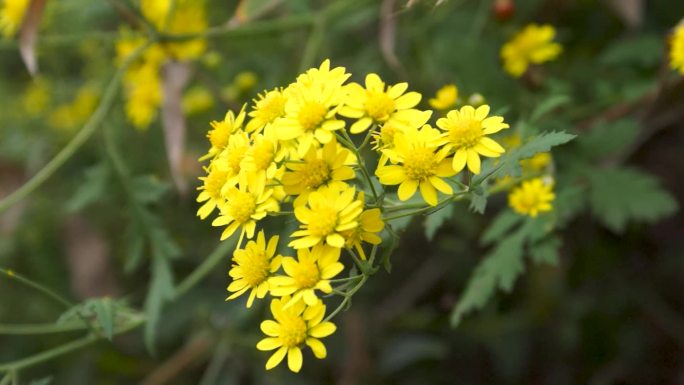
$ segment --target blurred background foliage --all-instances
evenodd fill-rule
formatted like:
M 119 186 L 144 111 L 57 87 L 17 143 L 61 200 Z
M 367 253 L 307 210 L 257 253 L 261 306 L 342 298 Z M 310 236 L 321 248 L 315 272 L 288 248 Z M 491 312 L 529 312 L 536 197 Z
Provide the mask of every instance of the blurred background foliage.
M 264 372 L 265 354 L 253 348 L 260 335 L 256 324 L 265 316 L 264 302 L 248 313 L 240 301 L 224 303 L 228 258 L 197 285 L 168 301 L 157 322 L 154 355 L 146 348 L 142 328 L 20 371 L 20 383 L 42 384 L 384 384 L 629 384 L 684 383 L 684 218 L 676 211 L 684 194 L 684 82 L 667 68 L 667 34 L 684 14 L 684 3 L 674 1 L 516 0 L 512 18 L 498 21 L 491 0 L 403 1 L 243 0 L 234 30 L 208 38 L 208 53 L 192 63 L 193 74 L 182 100 L 188 128 L 181 174 L 193 189 L 202 170 L 196 159 L 205 151 L 208 122 L 251 100 L 258 92 L 289 83 L 299 71 L 328 58 L 356 75 L 375 71 L 390 83 L 406 81 L 426 99 L 445 83 L 455 83 L 463 96 L 478 92 L 520 132 L 565 130 L 579 135 L 576 140 L 553 151 L 557 188 L 555 226 L 559 229 L 543 252 L 525 251 L 527 273 L 516 280 L 520 266 L 508 269 L 510 293 L 497 293 L 452 329 L 450 315 L 480 260 L 497 252 L 484 231 L 506 231 L 492 228 L 496 216 L 510 215 L 503 194 L 490 196 L 484 216 L 473 213 L 464 205 L 409 222 L 392 257 L 391 275 L 381 271 L 355 296 L 353 307 L 338 318 L 339 331 L 329 339 L 327 360 L 308 360 L 299 376 L 282 368 Z M 8 267 L 79 303 L 88 300 L 81 311 L 105 319 L 113 309 L 126 317 L 127 307 L 144 307 L 156 254 L 167 260 L 176 283 L 189 274 L 217 247 L 219 230 L 197 220 L 193 191 L 178 193 L 169 170 L 160 119 L 145 130 L 136 130 L 126 120 L 120 95 L 98 131 L 41 188 L 0 216 L 0 266 Z M 0 196 L 7 196 L 50 160 L 76 133 L 96 108 L 116 67 L 114 43 L 120 26 L 128 22 L 116 1 L 61 0 L 47 2 L 38 46 L 39 74 L 31 78 L 20 59 L 15 39 L 0 40 Z M 558 59 L 522 79 L 512 79 L 501 69 L 499 49 L 517 30 L 531 22 L 554 24 L 565 51 Z M 75 317 L 58 304 L 9 279 L 0 279 L 0 324 L 41 324 Z M 52 334 L 0 336 L 0 362 L 8 362 L 73 341 L 82 331 Z M 212 27 L 236 21 L 237 1 L 207 0 L 206 9 Z M 267 27 L 282 20 L 292 23 L 286 28 Z

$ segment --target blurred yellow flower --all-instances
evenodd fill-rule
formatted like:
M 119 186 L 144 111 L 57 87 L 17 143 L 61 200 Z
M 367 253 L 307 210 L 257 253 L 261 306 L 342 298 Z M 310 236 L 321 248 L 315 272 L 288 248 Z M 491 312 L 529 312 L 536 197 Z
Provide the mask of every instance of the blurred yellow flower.
M 124 81 L 126 99 L 126 103 L 125 107 L 127 115 L 134 127 L 141 130 L 147 128 L 156 118 L 158 109 L 162 102 L 162 98 L 161 81 L 159 73 L 159 68 L 153 64 L 149 64 L 140 66 L 136 68 L 131 68 L 126 75 Z
M 556 31 L 554 27 L 550 25 L 541 25 L 531 24 L 527 26 L 502 47 L 500 54 L 504 62 L 504 69 L 511 75 L 515 77 L 519 77 L 525 73 L 530 64 L 538 64 L 553 60 L 561 53 L 562 49 L 561 45 L 552 41 L 555 37 Z
M 206 16 L 204 1 L 198 0 L 141 0 L 141 9 L 143 16 L 153 24 L 157 30 L 168 34 L 181 35 L 199 34 L 208 28 L 208 22 Z M 178 42 L 168 42 L 163 44 L 168 54 L 175 59 L 181 60 L 198 59 L 206 52 L 207 43 L 206 39 L 198 38 L 186 41 Z
M 99 93 L 95 87 L 91 85 L 84 85 L 78 89 L 78 91 L 72 102 L 59 106 L 52 111 L 48 118 L 48 122 L 53 127 L 60 130 L 69 130 L 85 123 L 96 108 L 99 98 Z
M 197 86 L 190 89 L 183 95 L 182 104 L 182 109 L 186 115 L 193 115 L 208 111 L 214 106 L 214 99 L 210 91 L 203 87 Z
M 31 116 L 38 116 L 46 111 L 49 105 L 51 99 L 50 82 L 44 79 L 37 78 L 32 81 L 25 91 L 21 99 L 24 110 Z
M 429 103 L 432 108 L 443 111 L 448 110 L 456 106 L 458 99 L 459 94 L 458 89 L 454 84 L 447 84 L 438 90 L 436 94 L 435 98 L 429 99 Z
M 552 191 L 552 183 L 547 183 L 541 178 L 537 178 L 523 182 L 522 185 L 511 191 L 508 198 L 509 204 L 512 209 L 519 214 L 535 217 L 540 213 L 547 212 L 552 210 L 552 206 L 551 202 L 555 199 L 555 195 Z
M 446 132 L 446 149 L 454 154 L 452 165 L 455 172 L 459 172 L 465 168 L 466 164 L 472 173 L 479 174 L 481 166 L 480 155 L 487 157 L 498 157 L 506 151 L 498 143 L 487 136 L 509 127 L 500 116 L 487 117 L 491 108 L 487 105 L 482 105 L 476 109 L 471 106 L 465 106 L 458 110 L 449 111 L 446 117 L 437 120 L 437 126 Z
M 280 268 L 283 257 L 280 255 L 275 256 L 279 236 L 274 236 L 270 238 L 267 245 L 263 230 L 257 234 L 256 242 L 251 239 L 244 248 L 235 250 L 233 257 L 233 265 L 228 274 L 234 279 L 226 289 L 232 294 L 225 300 L 232 300 L 251 290 L 246 305 L 250 309 L 255 298 L 264 298 L 271 287 L 272 273 L 274 273 Z
M 676 26 L 672 34 L 670 50 L 669 54 L 670 58 L 670 65 L 672 69 L 677 70 L 684 76 L 684 23 L 679 24 L 681 25 Z
M 382 150 L 392 164 L 378 167 L 376 173 L 382 185 L 399 185 L 398 196 L 400 200 L 405 201 L 412 197 L 419 187 L 423 199 L 429 204 L 433 206 L 437 204 L 437 190 L 448 195 L 454 194 L 452 187 L 442 179 L 456 174 L 451 165 L 451 159 L 447 159 L 448 149 L 439 149 L 439 145 L 442 140 L 443 136 L 439 131 L 425 124 L 420 130 L 412 129 L 397 133 L 394 139 L 394 148 Z
M 320 300 L 315 306 L 307 306 L 302 300 L 287 308 L 284 307 L 291 299 L 287 296 L 277 299 L 272 299 L 270 308 L 275 320 L 266 320 L 261 323 L 261 330 L 268 336 L 257 343 L 256 348 L 262 351 L 275 351 L 265 365 L 267 370 L 274 368 L 287 356 L 288 368 L 294 372 L 299 372 L 302 366 L 303 360 L 301 348 L 305 345 L 310 347 L 316 358 L 321 359 L 327 356 L 326 348 L 320 339 L 333 334 L 336 330 L 336 326 L 331 322 L 322 322 L 325 315 L 325 306 Z
M 5 37 L 13 37 L 19 30 L 31 1 L 29 0 L 4 0 L 0 9 L 0 30 Z

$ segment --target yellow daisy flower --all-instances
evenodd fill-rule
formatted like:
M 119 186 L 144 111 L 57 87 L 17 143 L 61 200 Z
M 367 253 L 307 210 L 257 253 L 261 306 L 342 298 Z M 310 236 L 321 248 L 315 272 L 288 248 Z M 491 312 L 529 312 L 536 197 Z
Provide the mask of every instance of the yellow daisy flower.
M 349 150 L 340 145 L 336 140 L 332 140 L 319 149 L 313 145 L 302 159 L 285 163 L 286 171 L 281 181 L 287 194 L 298 196 L 293 205 L 298 206 L 305 204 L 310 193 L 324 186 L 336 185 L 344 187 L 344 181 L 355 178 L 355 173 L 351 166 L 357 165 L 356 156 Z
M 467 164 L 469 170 L 475 174 L 479 174 L 481 164 L 479 154 L 488 157 L 498 157 L 505 152 L 504 148 L 487 136 L 509 127 L 502 117 L 496 116 L 487 117 L 491 108 L 487 105 L 482 105 L 476 109 L 471 106 L 465 106 L 458 110 L 449 111 L 446 117 L 437 120 L 437 126 L 446 132 L 446 148 L 455 153 L 452 165 L 454 171 L 459 172 L 464 169 Z
M 437 110 L 445 111 L 450 109 L 457 105 L 458 98 L 459 94 L 458 89 L 454 84 L 447 84 L 438 90 L 434 98 L 429 99 L 429 103 L 431 107 Z
M 4 36 L 8 38 L 13 36 L 20 28 L 27 10 L 30 4 L 30 0 L 4 0 L 4 1 L 0 9 L 0 30 Z
M 360 258 L 366 261 L 366 255 L 361 242 L 366 242 L 373 245 L 379 245 L 383 240 L 376 234 L 383 230 L 385 225 L 382 219 L 381 211 L 378 207 L 372 209 L 364 210 L 359 217 L 359 226 L 345 234 L 346 242 L 345 247 L 350 248 L 355 248 Z M 363 203 L 365 202 L 363 190 L 358 195 L 357 200 Z
M 285 309 L 285 304 L 289 302 L 290 298 L 286 296 L 279 299 L 272 299 L 270 308 L 275 320 L 266 320 L 261 323 L 261 330 L 268 336 L 257 343 L 256 348 L 262 351 L 275 351 L 264 366 L 268 371 L 276 366 L 287 356 L 289 369 L 294 372 L 299 372 L 302 366 L 303 359 L 301 350 L 304 344 L 310 347 L 316 358 L 323 359 L 328 355 L 326 349 L 320 339 L 335 333 L 336 327 L 332 322 L 322 322 L 325 315 L 325 305 L 319 301 L 315 306 L 307 306 L 301 301 Z
M 203 1 L 189 0 L 141 0 L 140 8 L 143 16 L 153 24 L 157 30 L 165 33 L 179 35 L 186 35 L 204 32 L 208 27 L 208 23 Z M 163 44 L 168 54 L 172 57 L 179 60 L 197 59 L 203 55 L 207 47 L 207 43 L 206 39 L 193 39 L 188 41 L 178 42 L 166 42 Z
M 212 226 L 227 226 L 221 235 L 221 241 L 231 236 L 238 228 L 242 227 L 241 236 L 246 234 L 249 240 L 254 236 L 257 222 L 265 217 L 270 212 L 275 212 L 279 211 L 279 206 L 277 201 L 272 197 L 273 189 L 265 189 L 263 184 L 249 183 L 245 178 L 241 178 L 239 185 L 228 188 L 225 194 L 226 201 L 219 205 L 220 212 L 220 216 L 212 222 Z M 259 186 L 256 188 L 251 186 Z
M 290 247 L 297 249 L 308 248 L 322 243 L 337 248 L 343 248 L 346 242 L 342 232 L 351 230 L 358 226 L 358 218 L 363 210 L 363 203 L 354 199 L 355 187 L 346 186 L 341 189 L 339 185 L 321 188 L 311 193 L 308 198 L 308 205 L 294 207 L 294 213 L 300 224 L 300 229 L 293 233 L 291 237 L 300 237 L 288 243 Z
M 196 200 L 198 202 L 206 202 L 198 209 L 197 214 L 202 220 L 209 216 L 214 209 L 224 203 L 225 199 L 221 192 L 227 180 L 228 173 L 224 171 L 221 171 L 214 167 L 204 168 L 208 173 L 206 177 L 202 177 L 198 178 L 203 182 L 203 185 L 197 188 L 200 192 Z
M 124 83 L 126 98 L 125 110 L 128 117 L 132 124 L 138 129 L 145 129 L 153 122 L 157 115 L 157 112 L 162 102 L 161 81 L 159 74 L 159 67 L 153 63 L 140 66 L 134 70 L 130 70 L 127 74 Z
M 684 76 L 684 23 L 683 23 L 675 27 L 672 35 L 670 49 L 669 53 L 670 59 L 670 65 L 672 69 L 677 70 Z
M 562 48 L 560 44 L 552 42 L 556 33 L 555 28 L 550 25 L 541 25 L 531 24 L 527 26 L 502 47 L 500 54 L 504 62 L 504 69 L 511 75 L 515 77 L 519 77 L 524 74 L 530 63 L 537 64 L 553 60 L 560 55 Z
M 339 262 L 340 250 L 321 245 L 317 245 L 311 249 L 305 248 L 297 250 L 297 260 L 291 257 L 283 257 L 282 264 L 286 276 L 276 276 L 271 279 L 271 295 L 276 296 L 292 296 L 290 300 L 286 303 L 285 308 L 290 307 L 301 299 L 309 306 L 315 305 L 319 301 L 314 291 L 319 290 L 327 295 L 333 291 L 329 280 L 335 277 L 343 270 L 344 266 Z
M 230 187 L 237 185 L 243 171 L 242 167 L 243 161 L 251 147 L 251 143 L 247 133 L 240 131 L 229 136 L 228 143 L 220 153 L 211 163 L 219 170 L 227 173 L 227 178 L 224 190 Z
M 552 191 L 552 183 L 546 183 L 540 178 L 536 178 L 531 180 L 523 182 L 521 186 L 511 191 L 508 198 L 510 207 L 519 214 L 535 217 L 540 213 L 547 212 L 552 210 L 552 206 L 551 202 L 555 199 L 555 195 Z
M 421 101 L 421 95 L 416 92 L 406 92 L 409 83 L 399 83 L 395 85 L 386 87 L 385 84 L 377 74 L 372 73 L 365 76 L 365 88 L 357 83 L 351 83 L 346 86 L 348 98 L 345 104 L 340 110 L 340 115 L 358 120 L 350 126 L 350 133 L 355 134 L 363 132 L 373 124 L 379 125 L 393 121 L 401 122 L 414 120 L 420 112 L 413 108 Z
M 228 274 L 234 279 L 226 289 L 232 293 L 226 300 L 231 300 L 236 298 L 245 293 L 246 291 L 251 290 L 246 306 L 251 307 L 255 298 L 264 298 L 271 286 L 270 282 L 272 273 L 275 273 L 281 267 L 282 255 L 275 256 L 276 249 L 279 238 L 277 235 L 270 238 L 267 245 L 265 238 L 264 231 L 262 230 L 258 233 L 256 241 L 249 241 L 244 248 L 235 250 L 233 257 L 233 265 Z
M 399 185 L 398 194 L 399 199 L 403 201 L 407 200 L 413 196 L 419 187 L 423 198 L 429 205 L 437 205 L 437 190 L 448 195 L 454 194 L 452 187 L 441 178 L 450 177 L 456 174 L 451 165 L 451 160 L 446 158 L 448 150 L 438 148 L 443 136 L 439 131 L 425 124 L 420 130 L 412 129 L 397 133 L 394 139 L 394 148 L 382 151 L 393 164 L 389 165 L 383 165 L 377 168 L 376 174 L 381 184 L 386 185 Z
M 222 121 L 214 121 L 210 122 L 212 129 L 208 132 L 207 137 L 211 145 L 209 151 L 199 160 L 203 160 L 215 157 L 224 150 L 231 140 L 231 135 L 241 130 L 245 117 L 245 105 L 237 115 L 237 117 L 232 111 L 228 111 Z
M 285 106 L 285 116 L 275 121 L 276 129 L 280 140 L 288 140 L 297 139 L 298 143 L 297 152 L 300 157 L 304 156 L 311 146 L 317 143 L 328 144 L 334 137 L 334 132 L 344 128 L 345 122 L 336 118 L 337 110 L 346 99 L 346 92 L 342 85 L 349 76 L 341 66 L 330 70 L 330 60 L 325 60 L 319 68 L 311 69 L 298 77 L 296 82 L 290 85 L 284 92 L 287 99 Z
M 274 178 L 278 169 L 277 160 L 277 149 L 278 143 L 274 136 L 266 134 L 256 134 L 252 136 L 252 143 L 245 155 L 240 164 L 240 169 L 250 173 L 255 173 L 258 180 L 269 180 Z
M 285 104 L 287 100 L 283 93 L 282 89 L 277 88 L 275 89 L 258 95 L 258 99 L 254 100 L 253 108 L 249 115 L 251 119 L 246 127 L 246 132 L 259 132 L 266 126 L 274 122 L 285 115 Z

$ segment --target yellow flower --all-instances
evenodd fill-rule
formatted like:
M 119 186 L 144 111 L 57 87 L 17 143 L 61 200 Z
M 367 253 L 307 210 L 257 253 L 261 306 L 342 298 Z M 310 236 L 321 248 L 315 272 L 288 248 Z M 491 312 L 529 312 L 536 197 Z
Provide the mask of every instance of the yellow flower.
M 31 116 L 38 116 L 45 111 L 50 103 L 51 95 L 51 90 L 50 92 L 51 84 L 47 80 L 40 78 L 36 78 L 25 91 L 22 100 L 22 104 L 25 111 Z
M 57 107 L 50 115 L 48 119 L 51 126 L 61 130 L 68 130 L 73 128 L 86 122 L 96 107 L 100 96 L 94 86 L 90 85 L 85 85 L 80 87 L 75 97 L 71 103 L 65 104 Z
M 233 280 L 228 287 L 227 290 L 232 293 L 226 300 L 233 300 L 251 289 L 249 297 L 246 306 L 251 308 L 254 298 L 264 298 L 266 294 L 271 286 L 272 273 L 274 273 L 281 267 L 282 255 L 275 256 L 279 236 L 272 236 L 266 245 L 264 232 L 263 230 L 258 233 L 256 241 L 249 241 L 244 249 L 235 250 L 233 257 L 233 265 L 229 273 Z
M 151 22 L 158 30 L 169 34 L 184 35 L 201 33 L 207 29 L 208 25 L 203 1 L 191 0 L 141 0 L 141 9 L 143 16 Z M 164 47 L 169 55 L 176 59 L 182 60 L 195 59 L 200 58 L 206 49 L 207 43 L 206 39 L 199 38 L 181 42 L 176 42 L 164 43 Z
M 220 216 L 212 222 L 212 226 L 227 226 L 221 235 L 221 241 L 231 236 L 238 228 L 242 228 L 241 236 L 246 234 L 249 240 L 254 236 L 257 222 L 265 217 L 270 212 L 275 212 L 279 211 L 279 206 L 276 200 L 272 197 L 273 189 L 266 189 L 261 185 L 249 183 L 243 178 L 238 187 L 233 186 L 227 189 L 225 196 L 226 200 L 219 205 L 220 212 Z M 257 186 L 261 188 L 255 188 L 251 186 Z
M 500 53 L 503 60 L 506 72 L 515 77 L 520 77 L 527 69 L 530 63 L 537 64 L 553 60 L 562 52 L 562 45 L 552 42 L 556 33 L 555 28 L 550 25 L 541 25 L 531 24 L 527 26 L 510 41 L 503 46 Z
M 437 121 L 437 126 L 446 132 L 446 148 L 454 154 L 452 166 L 455 172 L 460 172 L 467 165 L 469 170 L 475 174 L 479 174 L 481 164 L 479 154 L 488 157 L 498 157 L 505 152 L 504 148 L 487 136 L 509 127 L 504 121 L 502 117 L 496 116 L 487 117 L 490 110 L 489 105 L 482 105 L 476 109 L 471 106 L 465 106 L 458 110 L 448 112 L 446 118 L 442 118 Z
M 201 177 L 199 178 L 204 184 L 197 189 L 202 192 L 200 192 L 196 200 L 198 202 L 207 202 L 198 209 L 197 214 L 201 219 L 205 219 L 214 209 L 226 201 L 221 192 L 227 180 L 228 176 L 227 172 L 218 170 L 216 167 L 210 167 L 206 169 L 208 173 L 206 177 Z
M 448 195 L 453 194 L 453 188 L 441 178 L 453 176 L 457 173 L 451 168 L 451 159 L 446 159 L 447 151 L 438 147 L 443 136 L 439 132 L 428 125 L 424 125 L 420 130 L 413 129 L 395 134 L 393 149 L 383 150 L 383 152 L 393 164 L 379 166 L 376 172 L 381 184 L 388 185 L 399 185 L 398 194 L 399 199 L 404 201 L 412 197 L 419 187 L 423 198 L 429 205 L 437 205 L 437 190 Z
M 386 123 L 373 133 L 373 149 L 377 151 L 385 149 L 391 149 L 395 145 L 393 144 L 396 133 L 408 129 L 418 129 L 425 125 L 431 117 L 433 111 L 420 111 L 420 113 L 411 116 L 412 119 L 399 123 L 395 121 Z
M 382 220 L 380 208 L 372 208 L 374 209 L 364 210 L 359 217 L 359 226 L 345 234 L 346 242 L 345 246 L 348 248 L 355 248 L 361 259 L 366 260 L 366 255 L 361 242 L 366 242 L 375 245 L 379 245 L 383 240 L 376 234 L 384 229 L 385 224 Z M 358 195 L 357 200 L 364 203 L 364 194 L 362 190 Z
M 524 174 L 531 174 L 540 172 L 545 170 L 550 165 L 552 160 L 550 152 L 536 153 L 532 158 L 521 160 L 520 163 Z
M 12 37 L 20 28 L 27 10 L 30 4 L 30 0 L 4 0 L 4 1 L 0 10 L 0 29 L 5 37 Z
M 325 315 L 325 305 L 319 301 L 315 306 L 307 306 L 301 301 L 285 309 L 285 304 L 289 302 L 290 298 L 286 296 L 279 299 L 272 299 L 270 308 L 275 320 L 266 320 L 261 323 L 261 330 L 268 336 L 257 343 L 256 348 L 262 351 L 275 351 L 265 365 L 267 370 L 274 368 L 287 356 L 289 369 L 294 372 L 299 372 L 302 366 L 303 359 L 301 349 L 305 345 L 310 347 L 316 358 L 323 359 L 328 355 L 326 349 L 320 339 L 335 333 L 336 327 L 332 322 L 322 322 Z
M 228 111 L 222 121 L 215 121 L 209 122 L 212 128 L 207 135 L 211 146 L 207 154 L 199 159 L 202 160 L 215 157 L 219 154 L 228 146 L 233 134 L 241 130 L 245 117 L 245 105 L 237 115 L 237 117 L 232 111 Z
M 299 76 L 296 82 L 290 85 L 285 91 L 286 100 L 285 109 L 285 117 L 278 119 L 275 123 L 280 140 L 286 140 L 297 139 L 298 143 L 297 152 L 300 157 L 304 156 L 311 146 L 317 143 L 329 143 L 334 137 L 334 132 L 344 128 L 345 122 L 336 118 L 337 110 L 346 99 L 346 92 L 342 85 L 349 76 L 341 66 L 330 70 L 330 60 L 325 60 L 319 68 L 314 68 Z
M 339 144 L 336 140 L 332 140 L 321 148 L 311 147 L 301 161 L 292 161 L 284 163 L 287 169 L 281 181 L 288 195 L 299 195 L 293 205 L 298 206 L 305 204 L 310 193 L 324 186 L 336 185 L 338 187 L 345 187 L 344 181 L 355 178 L 355 173 L 351 166 L 356 165 L 357 159 L 353 153 Z
M 670 65 L 672 69 L 677 70 L 684 76 L 684 23 L 681 24 L 676 26 L 673 32 L 671 40 L 670 52 Z
M 273 123 L 277 119 L 283 117 L 285 114 L 285 107 L 286 99 L 281 88 L 277 88 L 259 95 L 258 99 L 254 100 L 253 110 L 248 114 L 252 118 L 246 126 L 246 132 L 259 132 L 266 126 Z
M 241 162 L 240 168 L 246 172 L 255 173 L 258 180 L 263 181 L 269 180 L 274 178 L 278 169 L 277 161 L 277 149 L 278 143 L 274 134 L 267 132 L 264 134 L 257 134 L 252 136 L 252 143 Z
M 445 111 L 450 109 L 457 105 L 458 98 L 459 94 L 458 89 L 454 84 L 447 84 L 438 90 L 436 94 L 435 98 L 429 99 L 429 103 L 432 108 L 439 110 Z
M 523 182 L 521 186 L 516 188 L 510 193 L 508 198 L 510 207 L 519 214 L 524 215 L 528 215 L 535 218 L 539 213 L 547 212 L 552 210 L 551 202 L 555 199 L 555 195 L 552 191 L 552 183 L 545 183 L 541 178 L 538 178 Z
M 250 148 L 250 141 L 247 134 L 243 132 L 238 132 L 231 135 L 226 146 L 216 158 L 212 162 L 216 168 L 227 173 L 227 178 L 224 190 L 230 187 L 237 185 L 241 176 L 244 176 L 242 165 L 247 153 Z
M 415 120 L 420 111 L 413 109 L 421 100 L 421 95 L 416 92 L 405 93 L 408 87 L 408 83 L 399 83 L 395 85 L 386 87 L 385 84 L 377 74 L 372 73 L 365 76 L 365 89 L 357 83 L 351 83 L 345 87 L 349 95 L 345 105 L 340 110 L 340 115 L 358 120 L 350 126 L 350 132 L 354 134 L 363 132 L 373 124 L 380 125 L 394 121 L 398 122 Z
M 313 306 L 319 301 L 316 295 L 315 289 L 327 294 L 332 293 L 332 287 L 329 280 L 335 277 L 343 270 L 344 266 L 339 262 L 340 250 L 321 245 L 317 245 L 311 249 L 305 248 L 297 250 L 297 260 L 291 257 L 283 257 L 282 264 L 286 276 L 276 276 L 271 279 L 271 295 L 276 296 L 292 296 L 285 306 L 286 309 L 296 303 L 301 299 L 309 306 Z
M 196 86 L 190 89 L 183 95 L 182 104 L 183 112 L 187 115 L 192 115 L 201 113 L 210 110 L 214 104 L 214 100 L 210 91 L 203 87 Z
M 240 92 L 245 92 L 251 90 L 258 82 L 258 77 L 254 72 L 250 71 L 242 71 L 235 76 L 234 80 L 234 84 Z
M 125 91 L 126 95 L 126 113 L 129 119 L 137 129 L 144 129 L 148 127 L 156 117 L 158 109 L 162 101 L 161 84 L 159 73 L 159 69 L 156 65 L 151 64 L 138 67 L 138 68 L 129 70 L 124 80 Z
M 363 210 L 362 203 L 354 199 L 355 187 L 346 186 L 342 189 L 338 186 L 330 186 L 311 193 L 308 198 L 308 205 L 294 207 L 294 213 L 300 224 L 300 229 L 294 232 L 291 236 L 300 238 L 290 242 L 289 246 L 297 249 L 308 248 L 322 243 L 337 248 L 342 248 L 345 244 L 344 232 L 354 229 L 358 226 L 358 218 Z

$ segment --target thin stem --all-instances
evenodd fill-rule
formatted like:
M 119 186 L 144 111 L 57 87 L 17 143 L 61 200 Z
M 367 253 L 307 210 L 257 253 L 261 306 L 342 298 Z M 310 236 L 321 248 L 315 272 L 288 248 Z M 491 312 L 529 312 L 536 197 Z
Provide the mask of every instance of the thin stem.
M 368 278 L 368 275 L 363 275 L 357 284 L 345 294 L 343 300 L 337 308 L 326 317 L 323 321 L 324 322 L 330 321 L 333 318 L 348 304 L 354 294 L 361 288 Z
M 330 279 L 329 281 L 332 283 L 344 282 L 352 280 L 358 279 L 364 275 L 355 275 L 357 276 L 345 277 L 347 278 Z
M 428 212 L 435 212 L 440 210 L 449 203 L 459 199 L 464 196 L 468 192 L 460 192 L 453 195 L 439 202 L 434 206 L 425 206 L 420 209 L 400 214 L 394 216 L 384 217 L 383 220 L 387 222 L 393 220 L 409 216 L 419 215 Z
M 101 125 L 111 107 L 120 88 L 120 81 L 129 66 L 146 50 L 150 43 L 147 43 L 139 48 L 130 55 L 116 72 L 110 81 L 105 91 L 101 101 L 98 107 L 82 128 L 60 152 L 51 160 L 27 182 L 0 202 L 0 214 L 4 212 L 12 206 L 29 195 L 39 187 L 59 169 L 92 135 Z
M 20 283 L 43 294 L 47 297 L 62 305 L 68 309 L 74 307 L 75 305 L 57 293 L 39 283 L 33 281 L 17 273 L 10 269 L 0 268 L 0 273 L 4 273 L 8 277 L 15 280 Z
M 9 372 L 5 374 L 0 382 L 0 385 L 7 385 L 11 383 L 12 377 L 13 372 Z
M 372 134 L 376 128 L 376 126 L 374 123 L 369 129 L 362 143 L 358 148 L 359 152 L 363 150 L 368 144 L 370 141 L 371 136 L 372 138 Z
M 67 332 L 86 330 L 89 327 L 79 322 L 77 323 L 73 323 L 57 324 L 53 323 L 31 324 L 0 324 L 0 335 L 32 335 L 47 334 Z
M 342 130 L 342 134 L 345 142 L 349 149 L 353 151 L 356 156 L 359 163 L 359 167 L 361 171 L 363 176 L 370 188 L 376 204 L 380 201 L 378 192 L 377 192 L 373 183 L 370 175 L 366 167 L 364 158 L 361 155 L 358 149 L 354 144 L 352 139 L 349 136 L 346 130 Z

